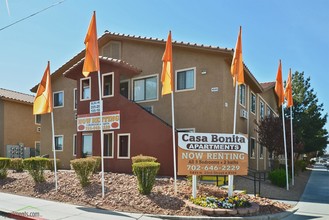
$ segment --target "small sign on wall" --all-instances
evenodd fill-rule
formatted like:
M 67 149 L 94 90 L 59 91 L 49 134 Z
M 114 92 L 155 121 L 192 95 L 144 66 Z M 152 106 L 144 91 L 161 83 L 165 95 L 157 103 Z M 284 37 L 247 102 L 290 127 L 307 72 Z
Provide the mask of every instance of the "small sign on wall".
M 91 101 L 90 104 L 90 113 L 95 113 L 100 112 L 100 102 L 99 100 L 97 101 Z
M 218 92 L 219 90 L 219 88 L 217 87 L 212 87 L 211 90 L 211 92 Z

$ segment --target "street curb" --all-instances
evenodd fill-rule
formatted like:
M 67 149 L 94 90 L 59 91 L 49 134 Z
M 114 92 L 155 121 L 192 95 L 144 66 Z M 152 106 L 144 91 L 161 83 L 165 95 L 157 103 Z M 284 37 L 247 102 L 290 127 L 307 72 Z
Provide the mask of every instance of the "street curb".
M 227 220 L 238 220 L 242 219 L 259 220 L 278 220 L 286 217 L 294 213 L 298 210 L 297 206 L 287 210 L 286 211 L 274 214 L 265 215 L 257 216 L 253 216 L 233 217 L 221 217 L 201 216 L 180 216 L 162 215 L 146 214 L 142 215 L 144 216 L 163 219 L 178 220 L 185 220 L 189 219 L 196 220 L 222 220 L 220 219 Z

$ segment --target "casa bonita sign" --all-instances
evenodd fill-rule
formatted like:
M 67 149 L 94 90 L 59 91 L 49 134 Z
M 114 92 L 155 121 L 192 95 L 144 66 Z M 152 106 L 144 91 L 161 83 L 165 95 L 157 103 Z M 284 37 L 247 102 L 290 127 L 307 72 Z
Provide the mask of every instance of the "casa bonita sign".
M 178 174 L 181 175 L 247 175 L 248 169 L 248 138 L 239 134 L 226 134 L 204 133 L 186 133 L 180 132 L 178 135 Z

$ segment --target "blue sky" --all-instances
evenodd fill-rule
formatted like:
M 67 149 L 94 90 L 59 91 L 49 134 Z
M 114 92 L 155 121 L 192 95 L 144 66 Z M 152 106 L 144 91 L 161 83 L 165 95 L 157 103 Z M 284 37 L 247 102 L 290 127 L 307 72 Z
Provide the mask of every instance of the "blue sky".
M 1 47 L 0 60 L 1 76 L 0 87 L 26 93 L 40 81 L 48 60 L 50 60 L 53 72 L 84 48 L 83 42 L 92 13 L 95 9 L 97 16 L 97 27 L 99 37 L 106 30 L 113 32 L 166 39 L 169 30 L 172 30 L 173 40 L 189 42 L 223 47 L 234 48 L 236 42 L 239 26 L 243 27 L 243 55 L 245 63 L 260 82 L 275 81 L 279 58 L 282 60 L 283 78 L 287 78 L 289 67 L 294 71 L 304 71 L 306 77 L 311 77 L 311 84 L 318 96 L 320 103 L 324 103 L 325 112 L 329 112 L 329 98 L 327 90 L 327 85 L 329 81 L 329 72 L 327 66 L 329 62 L 329 1 L 325 0 L 266 0 L 164 0 L 160 1 L 152 0 L 65 0 L 64 2 L 14 25 L 0 31 L 0 41 Z M 12 23 L 58 2 L 60 0 L 8 0 L 10 16 L 7 11 L 6 0 L 1 0 L 0 5 L 0 29 Z

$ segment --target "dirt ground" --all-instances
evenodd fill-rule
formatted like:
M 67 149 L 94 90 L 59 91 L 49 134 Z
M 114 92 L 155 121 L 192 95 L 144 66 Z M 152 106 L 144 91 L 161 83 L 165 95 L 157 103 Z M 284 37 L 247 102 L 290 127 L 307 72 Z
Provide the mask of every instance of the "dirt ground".
M 175 196 L 174 189 L 173 178 L 157 178 L 155 185 L 150 195 L 142 195 L 138 192 L 137 185 L 137 178 L 133 175 L 113 173 L 105 173 L 105 198 L 101 196 L 101 174 L 93 174 L 90 185 L 86 187 L 82 188 L 74 172 L 69 170 L 60 170 L 58 173 L 58 191 L 55 190 L 54 177 L 54 173 L 49 171 L 45 171 L 46 182 L 36 184 L 27 172 L 17 173 L 8 170 L 8 176 L 5 180 L 0 180 L 0 191 L 3 192 L 40 198 L 85 206 L 94 207 L 118 211 L 167 215 L 197 216 L 201 214 L 191 210 L 186 206 L 184 201 L 190 197 L 192 192 L 191 182 L 184 179 L 178 179 L 177 184 L 178 192 Z M 261 183 L 261 197 L 257 197 L 245 195 L 250 201 L 258 203 L 260 207 L 259 215 L 281 212 L 292 207 L 288 204 L 275 201 L 268 198 L 279 199 L 299 200 L 302 194 L 310 173 L 310 171 L 306 171 L 295 178 L 295 185 L 288 191 L 285 189 L 274 186 L 267 181 Z M 226 191 L 220 189 L 213 184 L 198 184 L 198 195 L 226 196 Z M 253 181 L 245 179 L 237 176 L 234 181 L 236 189 L 246 190 L 248 194 L 253 194 Z

